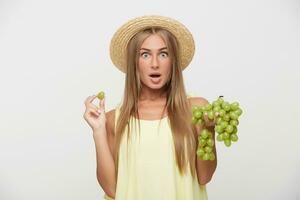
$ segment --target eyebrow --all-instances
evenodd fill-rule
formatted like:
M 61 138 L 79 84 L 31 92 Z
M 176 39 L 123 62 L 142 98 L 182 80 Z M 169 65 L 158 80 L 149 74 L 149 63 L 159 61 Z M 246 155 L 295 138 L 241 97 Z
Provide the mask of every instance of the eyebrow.
M 144 48 L 139 49 L 141 50 L 152 51 L 150 49 Z M 166 47 L 162 47 L 164 48 L 157 49 L 160 51 L 168 48 Z

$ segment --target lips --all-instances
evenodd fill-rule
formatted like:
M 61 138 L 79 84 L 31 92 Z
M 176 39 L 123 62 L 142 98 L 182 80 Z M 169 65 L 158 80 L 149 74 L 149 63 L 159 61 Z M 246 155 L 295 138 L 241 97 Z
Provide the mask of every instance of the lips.
M 151 73 L 149 76 L 153 78 L 157 78 L 161 76 L 161 74 L 159 73 Z
M 153 84 L 159 84 L 162 79 L 161 77 L 162 75 L 161 74 L 157 72 L 154 72 L 149 74 L 150 79 Z

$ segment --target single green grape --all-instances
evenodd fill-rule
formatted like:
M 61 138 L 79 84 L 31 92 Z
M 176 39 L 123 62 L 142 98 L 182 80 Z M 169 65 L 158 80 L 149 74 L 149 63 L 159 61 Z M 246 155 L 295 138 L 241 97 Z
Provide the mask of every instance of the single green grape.
M 213 109 L 214 112 L 218 112 L 222 109 L 221 108 L 220 106 L 217 106 L 213 107 Z
M 208 118 L 211 120 L 215 119 L 214 118 L 214 112 L 213 111 L 209 111 L 208 114 Z
M 209 153 L 212 152 L 213 149 L 211 148 L 213 147 L 207 146 L 204 147 L 205 152 Z
M 220 124 L 221 128 L 224 129 L 227 127 L 228 123 L 227 121 L 222 121 Z
M 214 100 L 216 101 L 213 101 L 212 105 L 214 106 L 212 107 L 220 107 L 220 102 L 218 100 Z
M 232 133 L 234 128 L 233 127 L 232 125 L 227 125 L 226 130 L 226 132 L 231 133 Z
M 238 102 L 234 102 L 230 104 L 231 111 L 232 109 L 233 111 L 238 109 L 239 107 L 239 103 Z
M 223 120 L 229 122 L 230 121 L 230 117 L 228 113 L 226 113 L 222 118 Z
M 219 114 L 222 118 L 226 113 L 226 111 L 222 109 L 219 111 Z
M 230 136 L 228 132 L 224 132 L 223 135 L 223 139 L 228 139 Z
M 204 106 L 204 110 L 206 111 L 210 111 L 212 109 L 212 105 L 210 104 L 208 104 Z
M 199 110 L 202 112 L 206 111 L 206 106 L 205 105 L 201 105 L 200 107 L 199 105 Z
M 220 133 L 217 137 L 217 141 L 221 142 L 222 140 L 223 142 L 223 132 L 221 135 Z
M 202 112 L 198 110 L 196 110 L 194 114 L 194 116 L 198 119 L 200 119 L 202 116 Z
M 207 145 L 211 147 L 215 146 L 214 145 L 214 140 L 211 138 L 210 137 L 207 141 Z
M 195 116 L 192 116 L 192 123 L 195 124 L 199 121 L 198 120 Z
M 209 135 L 209 133 L 207 129 L 203 129 L 200 135 L 202 138 L 206 139 Z
M 216 125 L 214 130 L 218 133 L 224 132 L 223 131 L 224 129 L 219 125 Z
M 238 119 L 239 116 L 238 116 L 236 112 L 232 111 L 229 113 L 230 118 L 235 120 Z
M 205 153 L 205 152 L 203 148 L 198 148 L 197 153 L 197 155 L 202 157 Z
M 203 160 L 209 160 L 210 156 L 210 154 L 209 153 L 205 153 L 203 156 Z
M 201 118 L 197 120 L 199 121 L 196 122 L 196 124 L 200 125 L 204 122 L 203 121 Z
M 230 104 L 226 101 L 221 104 L 223 109 L 226 111 L 229 111 L 230 109 Z
M 98 99 L 102 100 L 103 99 L 105 98 L 105 93 L 102 91 L 97 94 Z
M 230 147 L 231 145 L 231 140 L 229 139 L 225 139 L 224 142 L 225 146 Z
M 208 155 L 210 155 L 209 160 L 212 160 L 210 161 L 215 160 L 215 156 L 213 152 L 212 152 Z
M 222 121 L 222 118 L 218 116 L 216 122 L 217 126 L 218 124 L 219 126 Z
M 199 144 L 201 147 L 205 146 L 207 142 L 206 139 L 200 138 L 202 139 L 198 140 Z
M 232 134 L 236 134 L 237 132 L 237 127 L 235 125 L 232 133 Z
M 232 139 L 230 140 L 234 142 L 238 141 L 238 137 L 237 134 L 231 134 L 230 139 Z
M 242 109 L 238 108 L 235 112 L 239 117 L 243 112 Z
M 229 123 L 231 124 L 229 125 L 236 126 L 238 125 L 238 120 L 236 120 L 232 119 L 232 121 L 231 119 Z

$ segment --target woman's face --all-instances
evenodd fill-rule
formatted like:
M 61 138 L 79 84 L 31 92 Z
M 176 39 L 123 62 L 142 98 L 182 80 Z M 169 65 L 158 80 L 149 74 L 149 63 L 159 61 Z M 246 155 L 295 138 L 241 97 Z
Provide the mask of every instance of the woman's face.
M 144 41 L 141 47 L 139 54 L 139 59 L 138 64 L 140 75 L 140 79 L 143 85 L 153 89 L 158 89 L 163 87 L 168 80 L 171 70 L 171 60 L 169 56 L 169 52 L 163 40 L 160 36 L 156 34 L 152 34 Z

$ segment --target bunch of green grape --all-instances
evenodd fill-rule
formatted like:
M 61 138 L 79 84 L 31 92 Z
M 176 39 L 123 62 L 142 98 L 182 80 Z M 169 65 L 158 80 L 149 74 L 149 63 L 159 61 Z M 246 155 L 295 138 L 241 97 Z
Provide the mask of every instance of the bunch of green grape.
M 207 129 L 203 129 L 201 133 L 198 138 L 198 144 L 197 155 L 203 160 L 215 160 L 215 156 L 213 150 L 214 145 L 214 141 L 211 131 L 210 133 Z
M 207 113 L 208 119 L 213 120 L 217 112 L 219 114 L 216 119 L 215 131 L 218 133 L 217 140 L 219 142 L 223 141 L 226 147 L 230 147 L 232 142 L 238 141 L 237 131 L 237 127 L 239 123 L 239 118 L 242 114 L 242 110 L 239 106 L 239 103 L 237 102 L 230 103 L 226 101 L 224 101 L 223 96 L 221 96 L 211 104 L 208 104 L 204 106 L 193 106 L 192 109 L 193 115 L 192 120 L 193 124 L 197 124 L 201 125 L 204 121 L 204 114 Z M 210 160 L 212 159 L 207 159 L 211 152 L 209 148 L 199 142 L 197 153 L 203 160 Z M 199 134 L 198 141 L 205 139 L 201 135 L 204 133 L 206 136 L 206 132 L 210 132 L 206 129 L 205 129 Z M 204 150 L 204 155 L 203 153 Z

